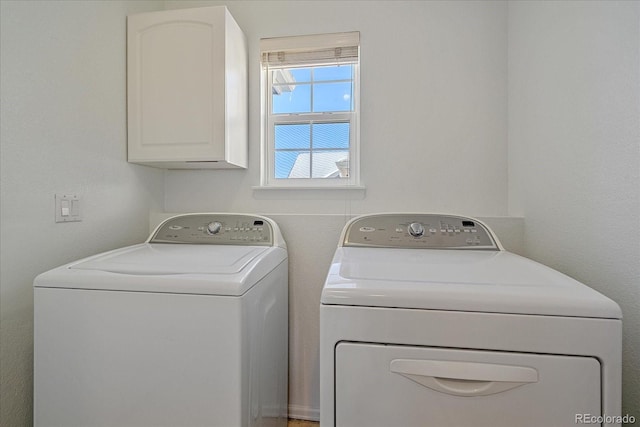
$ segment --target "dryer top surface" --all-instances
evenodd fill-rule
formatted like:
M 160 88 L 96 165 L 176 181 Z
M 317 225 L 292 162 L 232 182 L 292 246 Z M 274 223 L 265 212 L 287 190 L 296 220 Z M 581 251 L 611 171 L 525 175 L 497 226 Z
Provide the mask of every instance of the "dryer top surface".
M 557 271 L 529 259 L 504 251 L 378 248 L 339 247 L 336 252 L 321 297 L 321 304 L 463 311 L 580 317 L 621 318 L 621 311 L 616 303 L 585 285 Z

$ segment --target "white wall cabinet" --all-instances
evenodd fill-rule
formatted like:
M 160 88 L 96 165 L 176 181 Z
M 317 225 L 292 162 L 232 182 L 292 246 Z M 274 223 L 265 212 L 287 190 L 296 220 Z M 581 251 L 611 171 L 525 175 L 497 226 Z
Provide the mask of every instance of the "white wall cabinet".
M 128 156 L 129 162 L 170 169 L 236 168 L 247 168 L 248 130 L 247 107 L 247 50 L 245 36 L 225 6 L 151 12 L 127 16 Z

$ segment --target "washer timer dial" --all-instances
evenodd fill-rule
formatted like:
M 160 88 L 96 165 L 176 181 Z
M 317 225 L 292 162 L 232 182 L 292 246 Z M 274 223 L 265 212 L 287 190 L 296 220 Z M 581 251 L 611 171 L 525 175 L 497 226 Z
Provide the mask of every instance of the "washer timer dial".
M 423 225 L 419 223 L 415 222 L 412 222 L 408 227 L 408 232 L 413 236 L 418 238 L 423 236 L 425 231 Z
M 217 234 L 221 229 L 222 225 L 220 222 L 214 221 L 216 222 L 212 222 L 207 225 L 207 233 L 213 235 L 213 234 Z

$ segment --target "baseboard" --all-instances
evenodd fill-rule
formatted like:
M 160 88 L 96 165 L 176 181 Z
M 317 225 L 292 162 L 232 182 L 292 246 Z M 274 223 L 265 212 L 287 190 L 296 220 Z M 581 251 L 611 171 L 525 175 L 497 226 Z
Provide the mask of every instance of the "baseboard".
M 313 421 L 320 421 L 320 412 L 318 408 L 311 408 L 307 406 L 297 405 L 289 405 L 288 408 L 289 412 L 288 417 L 293 419 L 297 419 Z

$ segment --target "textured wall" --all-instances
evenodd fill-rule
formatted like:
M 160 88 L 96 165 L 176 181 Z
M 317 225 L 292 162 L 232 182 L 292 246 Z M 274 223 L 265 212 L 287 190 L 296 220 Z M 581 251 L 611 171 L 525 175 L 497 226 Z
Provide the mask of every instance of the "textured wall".
M 585 283 L 618 302 L 623 310 L 623 412 L 640 417 L 640 216 L 640 3 L 608 1 L 570 2 L 513 2 L 509 4 L 509 119 L 510 213 L 525 216 L 524 244 L 528 255 Z M 589 339 L 588 330 L 583 337 Z
M 10 427 L 32 425 L 32 364 L 33 324 L 32 281 L 37 274 L 71 260 L 139 241 L 147 235 L 149 210 L 160 208 L 163 200 L 163 171 L 126 164 L 125 17 L 128 13 L 160 7 L 162 2 L 132 2 L 120 1 L 98 2 L 4 1 L 0 2 L 1 30 L 1 170 L 0 377 L 0 425 Z M 83 195 L 83 222 L 55 224 L 54 219 L 54 193 L 75 192 Z
M 506 4 L 502 2 L 481 2 L 355 1 L 166 1 L 167 9 L 226 4 L 247 37 L 249 57 L 249 169 L 242 171 L 170 171 L 167 175 L 166 210 L 171 211 L 222 209 L 233 211 L 253 211 L 289 213 L 336 213 L 398 210 L 405 211 L 441 211 L 491 216 L 507 214 L 506 65 Z M 259 39 L 266 37 L 360 30 L 361 50 L 361 111 L 360 122 L 361 174 L 367 194 L 317 191 L 256 191 L 252 188 L 260 183 L 260 90 Z

